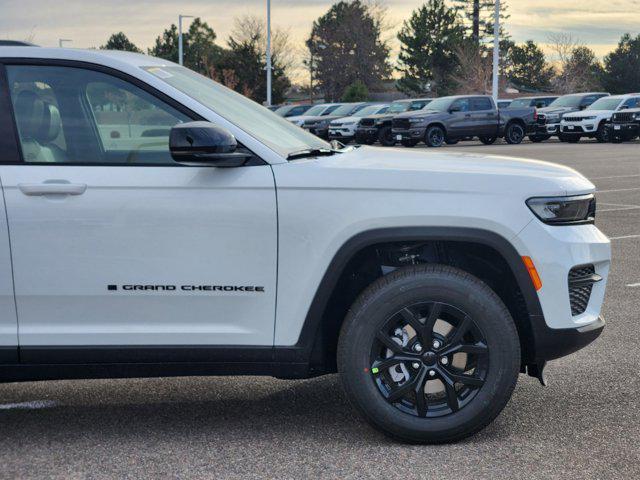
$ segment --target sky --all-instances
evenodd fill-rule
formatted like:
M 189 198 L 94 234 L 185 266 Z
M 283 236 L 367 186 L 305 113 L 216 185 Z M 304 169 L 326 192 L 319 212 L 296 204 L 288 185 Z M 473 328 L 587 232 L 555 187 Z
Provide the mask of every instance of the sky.
M 233 27 L 234 18 L 243 15 L 266 15 L 266 0 L 0 0 L 0 38 L 28 39 L 42 46 L 57 46 L 59 38 L 72 39 L 65 45 L 77 48 L 97 47 L 105 43 L 111 33 L 122 31 L 138 46 L 145 49 L 153 44 L 157 36 L 172 23 L 177 23 L 178 14 L 199 16 L 213 27 L 217 34 L 219 43 L 223 44 Z M 506 0 L 511 17 L 505 24 L 514 41 L 519 42 L 531 39 L 543 45 L 548 42 L 550 35 L 561 33 L 570 34 L 576 39 L 592 48 L 600 57 L 615 47 L 622 33 L 629 32 L 635 36 L 640 33 L 640 0 Z M 334 1 L 328 0 L 272 0 L 272 25 L 288 31 L 293 43 L 301 48 L 310 31 L 313 20 L 324 13 Z M 414 9 L 424 3 L 419 0 L 383 0 L 388 9 L 388 19 L 393 28 L 387 36 L 393 40 L 394 34 Z

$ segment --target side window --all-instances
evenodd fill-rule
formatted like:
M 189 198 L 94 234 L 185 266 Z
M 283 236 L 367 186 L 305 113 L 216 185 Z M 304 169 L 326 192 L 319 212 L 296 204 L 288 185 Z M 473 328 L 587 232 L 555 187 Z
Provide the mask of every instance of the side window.
M 325 116 L 328 115 L 338 108 L 341 105 L 334 105 L 329 107 L 323 112 L 322 112 L 321 116 Z
M 627 109 L 636 108 L 640 105 L 640 98 L 636 97 L 632 98 L 631 98 L 624 102 L 625 103 L 621 106 Z
M 291 109 L 288 115 L 289 116 L 297 116 L 301 115 L 305 112 L 305 108 L 301 106 L 299 106 Z
M 412 102 L 410 106 L 409 111 L 415 111 L 423 109 L 427 103 L 423 101 L 420 101 L 416 102 Z
M 493 106 L 490 99 L 485 97 L 476 97 L 471 99 L 470 103 L 470 107 L 471 111 L 477 111 L 492 110 Z
M 389 108 L 390 107 L 386 106 L 382 108 L 376 113 L 379 114 L 383 114 L 387 112 Z
M 178 123 L 190 121 L 188 117 L 135 85 L 107 74 L 75 67 L 41 66 L 21 66 L 7 66 L 12 102 L 25 162 L 40 163 L 113 164 L 174 164 L 170 155 L 168 143 L 170 129 Z
M 455 100 L 451 106 L 451 109 L 457 111 L 462 112 L 466 112 L 470 110 L 469 101 L 469 99 L 465 98 L 461 99 Z
M 599 97 L 592 95 L 593 96 L 588 96 L 583 99 L 581 103 L 581 106 L 587 107 L 588 106 L 595 102 Z

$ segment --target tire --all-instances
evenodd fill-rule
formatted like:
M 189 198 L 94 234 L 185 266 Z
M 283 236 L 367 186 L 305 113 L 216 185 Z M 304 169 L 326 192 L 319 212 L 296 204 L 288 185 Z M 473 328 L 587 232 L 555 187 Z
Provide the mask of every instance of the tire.
M 444 144 L 446 138 L 446 134 L 443 128 L 437 125 L 432 126 L 428 127 L 425 133 L 425 144 L 429 147 L 435 148 L 440 147 Z
M 384 126 L 379 130 L 378 137 L 380 144 L 386 147 L 390 147 L 395 146 L 396 142 L 393 137 L 392 128 L 389 126 Z
M 507 309 L 500 299 L 484 282 L 461 270 L 448 266 L 431 264 L 401 268 L 377 280 L 364 291 L 352 306 L 342 327 L 338 344 L 337 360 L 343 386 L 350 401 L 369 423 L 393 438 L 416 443 L 440 443 L 456 441 L 474 434 L 489 424 L 502 410 L 509 401 L 517 381 L 520 367 L 520 347 L 516 327 Z M 445 364 L 440 355 L 453 346 L 466 349 L 462 365 L 453 357 Z M 442 323 L 436 323 L 434 328 L 424 326 L 424 322 L 434 323 L 437 318 L 447 320 L 452 329 L 442 334 Z M 423 393 L 426 384 L 428 391 L 420 397 L 406 386 L 420 385 Z M 470 361 L 474 373 L 453 379 L 450 372 L 468 372 Z M 411 356 L 409 360 L 394 360 L 398 355 Z M 411 322 L 421 331 L 420 336 L 410 326 Z M 425 342 L 418 353 L 416 343 Z M 451 382 L 452 387 L 446 388 L 444 381 Z M 400 396 L 397 400 L 387 398 Z
M 529 140 L 534 143 L 539 143 L 550 139 L 551 137 L 551 135 L 529 135 Z
M 401 143 L 404 147 L 411 148 L 415 147 L 419 142 L 417 141 L 419 140 L 402 140 Z
M 582 136 L 577 135 L 573 135 L 571 136 L 567 136 L 565 140 L 564 141 L 568 143 L 577 143 L 580 141 L 581 137 Z
M 558 134 L 558 137 L 559 141 L 564 143 L 568 142 L 568 137 L 566 135 L 562 134 Z
M 598 143 L 607 143 L 609 142 L 609 138 L 610 136 L 607 128 L 604 122 L 603 122 L 599 124 L 595 137 Z
M 455 145 L 460 142 L 459 141 L 458 139 L 446 139 L 445 141 L 447 145 Z
M 497 136 L 480 136 L 479 139 L 483 144 L 487 145 L 491 145 L 496 142 L 497 138 Z
M 509 144 L 514 145 L 521 144 L 526 135 L 525 127 L 517 122 L 513 122 L 508 124 L 505 131 L 505 141 Z

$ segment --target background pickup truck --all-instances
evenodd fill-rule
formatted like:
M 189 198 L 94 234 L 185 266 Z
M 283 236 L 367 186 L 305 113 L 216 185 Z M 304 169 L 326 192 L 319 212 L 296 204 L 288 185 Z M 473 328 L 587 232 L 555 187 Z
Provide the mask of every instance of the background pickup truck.
M 536 109 L 532 107 L 499 110 L 491 96 L 451 96 L 437 99 L 430 103 L 423 111 L 400 114 L 393 119 L 393 134 L 396 140 L 401 142 L 405 146 L 412 147 L 423 141 L 427 146 L 438 147 L 446 143 L 455 143 L 460 140 L 477 137 L 485 144 L 493 144 L 498 137 L 504 137 L 509 144 L 519 144 L 535 127 Z

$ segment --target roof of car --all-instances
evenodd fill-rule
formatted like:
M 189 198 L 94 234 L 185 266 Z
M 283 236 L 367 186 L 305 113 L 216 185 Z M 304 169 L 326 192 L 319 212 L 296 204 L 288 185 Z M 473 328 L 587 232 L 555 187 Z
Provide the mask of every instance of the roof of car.
M 0 46 L 0 57 L 21 58 L 32 58 L 80 61 L 99 64 L 125 64 L 136 67 L 147 66 L 154 66 L 173 65 L 172 62 L 147 55 L 132 52 L 92 49 L 50 48 L 26 48 L 23 46 Z

